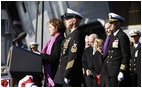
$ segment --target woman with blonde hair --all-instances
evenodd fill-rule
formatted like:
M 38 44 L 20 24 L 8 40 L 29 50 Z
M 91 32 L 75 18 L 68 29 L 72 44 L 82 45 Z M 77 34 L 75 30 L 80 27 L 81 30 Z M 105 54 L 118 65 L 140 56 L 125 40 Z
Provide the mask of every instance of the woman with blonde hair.
M 102 54 L 103 54 L 103 50 L 104 42 L 102 39 L 96 39 L 94 43 L 94 48 L 96 48 L 96 50 Z
M 98 86 L 102 86 L 100 79 L 102 71 L 103 59 L 103 55 L 102 57 L 103 51 L 103 47 L 104 41 L 101 39 L 95 39 L 95 41 L 93 47 L 95 49 L 94 53 L 95 53 L 92 60 L 91 68 L 91 72 L 93 76 L 93 86 L 100 87 Z

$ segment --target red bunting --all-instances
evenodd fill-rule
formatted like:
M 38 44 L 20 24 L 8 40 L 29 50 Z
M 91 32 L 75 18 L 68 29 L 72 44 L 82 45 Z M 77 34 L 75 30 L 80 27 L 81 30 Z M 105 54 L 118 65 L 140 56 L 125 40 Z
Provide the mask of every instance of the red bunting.
M 98 80 L 98 84 L 100 85 L 100 75 L 99 74 L 97 75 L 96 76 Z
M 26 87 L 24 86 L 28 83 L 32 83 L 33 81 L 31 77 L 28 77 L 30 78 L 26 81 L 22 83 L 21 87 Z
M 3 87 L 7 87 L 8 83 L 8 81 L 6 80 L 1 80 L 1 84 Z

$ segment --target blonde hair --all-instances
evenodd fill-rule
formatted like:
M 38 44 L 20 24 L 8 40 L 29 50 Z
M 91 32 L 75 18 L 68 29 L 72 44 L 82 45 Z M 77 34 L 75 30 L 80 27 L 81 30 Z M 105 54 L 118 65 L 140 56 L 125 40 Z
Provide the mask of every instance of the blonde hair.
M 98 46 L 101 45 L 103 46 L 104 45 L 104 41 L 101 39 L 95 39 L 94 46 L 93 46 L 96 50 Z

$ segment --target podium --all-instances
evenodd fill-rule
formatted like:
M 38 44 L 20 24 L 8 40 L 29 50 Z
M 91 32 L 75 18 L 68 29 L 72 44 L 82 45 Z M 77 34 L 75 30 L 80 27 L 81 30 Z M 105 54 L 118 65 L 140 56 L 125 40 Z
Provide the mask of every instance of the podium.
M 10 50 L 9 57 L 10 55 L 9 59 L 9 63 L 8 66 L 9 64 L 7 71 L 8 69 L 8 75 L 9 73 L 10 77 L 15 78 L 22 78 L 27 75 L 32 75 L 36 77 L 37 76 L 41 74 L 42 72 L 42 60 L 41 56 L 30 51 L 19 47 L 13 46 L 12 46 Z

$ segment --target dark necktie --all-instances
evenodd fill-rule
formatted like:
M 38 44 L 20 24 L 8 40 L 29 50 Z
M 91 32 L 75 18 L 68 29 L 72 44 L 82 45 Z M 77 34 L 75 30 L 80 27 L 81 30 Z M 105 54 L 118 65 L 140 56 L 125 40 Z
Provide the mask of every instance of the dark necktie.
M 103 51 L 104 55 L 107 49 L 108 44 L 110 39 L 110 37 L 109 35 L 105 41 Z

